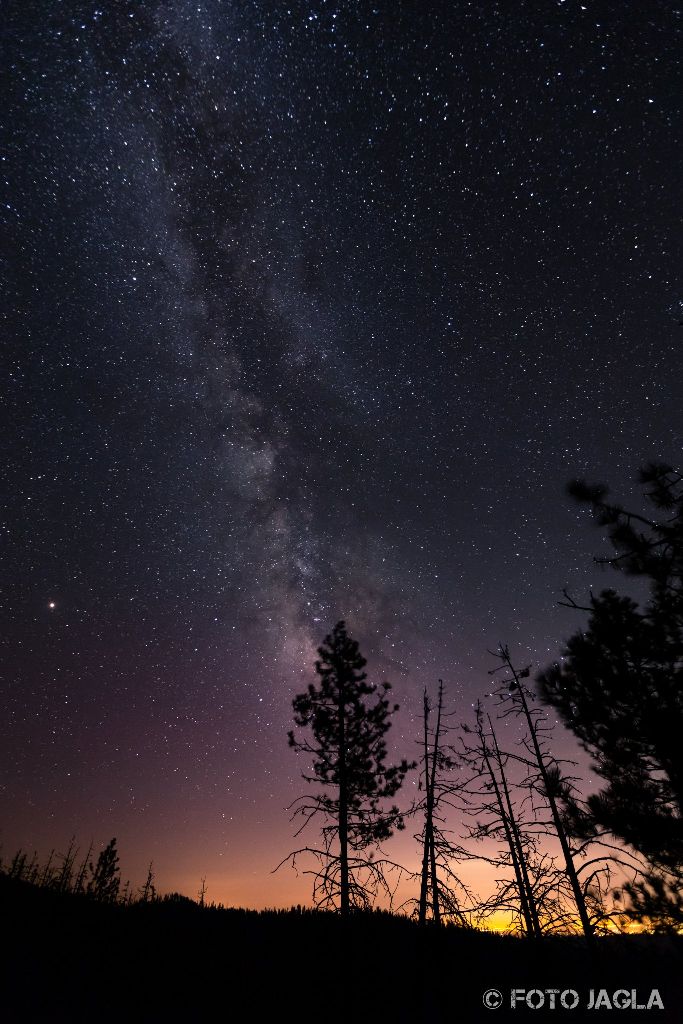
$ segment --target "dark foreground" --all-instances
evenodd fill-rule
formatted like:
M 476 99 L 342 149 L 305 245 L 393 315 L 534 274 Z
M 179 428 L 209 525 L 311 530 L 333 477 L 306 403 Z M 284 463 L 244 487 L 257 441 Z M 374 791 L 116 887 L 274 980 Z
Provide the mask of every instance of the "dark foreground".
M 63 1022 L 97 1024 L 170 1021 L 201 1022 L 371 1022 L 462 1022 L 531 1020 L 539 1022 L 633 1020 L 683 1022 L 683 937 L 623 936 L 598 940 L 592 953 L 579 938 L 553 938 L 534 946 L 519 939 L 450 929 L 421 931 L 412 922 L 382 914 L 364 915 L 345 924 L 332 915 L 307 912 L 267 913 L 201 908 L 189 901 L 107 907 L 0 878 L 0 905 L 4 946 L 0 1015 L 2 1022 Z M 511 1009 L 511 989 L 574 990 L 578 997 L 577 1008 L 562 1008 L 559 997 L 544 993 L 542 1007 L 531 1009 L 522 994 Z M 656 988 L 665 1008 L 611 1009 L 606 1005 L 588 1009 L 591 988 L 599 1002 L 601 989 L 613 1005 L 615 990 L 627 990 L 615 1000 L 622 1004 L 636 990 L 636 1001 L 646 1006 Z M 483 1003 L 484 992 L 496 989 L 503 1003 L 488 1010 Z M 565 993 L 564 1002 L 571 1005 L 576 996 Z M 530 995 L 531 1004 L 539 1003 L 540 993 Z

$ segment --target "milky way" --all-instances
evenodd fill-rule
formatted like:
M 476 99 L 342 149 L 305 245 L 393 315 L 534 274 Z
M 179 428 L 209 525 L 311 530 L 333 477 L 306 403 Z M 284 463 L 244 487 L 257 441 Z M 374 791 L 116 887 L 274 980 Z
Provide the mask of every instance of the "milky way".
M 346 617 L 376 675 L 391 678 L 403 707 L 393 735 L 397 749 L 410 753 L 422 687 L 441 676 L 462 714 L 487 685 L 488 649 L 505 639 L 522 659 L 547 664 L 577 619 L 555 603 L 562 589 L 605 584 L 590 561 L 602 541 L 563 492 L 570 477 L 609 481 L 620 498 L 632 497 L 638 467 L 650 459 L 679 459 L 683 381 L 677 287 L 676 82 L 679 18 L 670 3 L 284 4 L 280 3 L 11 3 L 4 27 L 5 302 L 4 577 L 2 816 L 4 850 L 118 836 L 133 875 L 152 857 L 168 884 L 188 889 L 205 873 L 216 897 L 258 904 L 287 899 L 267 874 L 289 847 L 286 805 L 300 790 L 297 762 L 285 743 L 293 695 L 310 676 L 316 646 L 338 618 Z

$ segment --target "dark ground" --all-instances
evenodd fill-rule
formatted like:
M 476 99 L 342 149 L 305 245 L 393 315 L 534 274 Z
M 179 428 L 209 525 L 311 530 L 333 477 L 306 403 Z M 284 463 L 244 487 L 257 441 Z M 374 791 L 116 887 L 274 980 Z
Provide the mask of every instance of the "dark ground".
M 0 904 L 5 947 L 0 1014 L 2 1022 L 147 1022 L 278 1021 L 323 1022 L 469 1022 L 531 1019 L 540 1022 L 613 1019 L 609 1009 L 586 1010 L 590 989 L 637 989 L 639 1002 L 646 1003 L 653 987 L 659 990 L 665 1009 L 619 1010 L 618 1020 L 683 1022 L 683 936 L 620 936 L 598 940 L 592 953 L 579 938 L 552 938 L 535 947 L 519 939 L 452 929 L 420 931 L 412 922 L 382 914 L 366 915 L 344 924 L 335 916 L 307 911 L 279 913 L 201 908 L 189 901 L 121 906 L 107 906 L 0 878 Z M 510 989 L 575 989 L 581 998 L 577 1009 L 544 1008 L 510 1007 Z M 481 1001 L 485 990 L 496 988 L 503 994 L 503 1007 L 487 1010 Z

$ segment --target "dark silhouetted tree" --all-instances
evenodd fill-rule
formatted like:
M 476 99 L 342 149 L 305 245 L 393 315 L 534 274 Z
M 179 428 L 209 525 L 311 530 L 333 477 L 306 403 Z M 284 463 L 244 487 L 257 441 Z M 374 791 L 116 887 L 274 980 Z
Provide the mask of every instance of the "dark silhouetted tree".
M 86 886 L 86 878 L 89 864 L 93 849 L 93 843 L 92 840 L 76 874 L 72 891 L 75 893 L 84 893 Z
M 390 727 L 392 714 L 399 706 L 389 704 L 390 685 L 385 682 L 379 687 L 369 683 L 364 669 L 366 662 L 356 642 L 347 633 L 345 623 L 340 620 L 319 649 L 315 669 L 320 681 L 293 699 L 295 725 L 308 733 L 304 736 L 289 733 L 290 745 L 311 760 L 311 768 L 303 773 L 304 780 L 324 787 L 324 792 L 314 796 L 305 796 L 296 801 L 294 814 L 305 818 L 298 835 L 314 816 L 322 815 L 323 850 L 305 849 L 319 856 L 320 870 L 316 872 L 314 896 L 320 905 L 338 906 L 344 916 L 353 907 L 369 906 L 368 890 L 359 877 L 363 869 L 368 869 L 376 882 L 381 882 L 381 863 L 374 858 L 374 848 L 404 826 L 402 815 L 396 805 L 386 808 L 385 802 L 397 793 L 410 766 L 405 759 L 390 768 L 386 764 L 387 751 L 385 737 Z M 300 850 L 286 858 L 294 860 Z
M 53 882 L 55 874 L 53 863 L 55 856 L 55 850 L 53 849 L 50 853 L 48 859 L 45 864 L 39 877 L 38 884 L 43 887 L 50 885 Z
M 419 911 L 418 918 L 420 924 L 426 924 L 428 895 L 431 887 L 432 918 L 435 924 L 440 924 L 440 915 L 435 848 L 434 821 L 434 808 L 437 766 L 440 746 L 441 721 L 443 706 L 443 684 L 440 679 L 437 708 L 437 716 L 431 752 L 429 742 L 429 718 L 431 710 L 426 688 L 423 697 L 424 746 L 423 755 L 423 762 L 425 797 L 425 821 L 423 833 L 423 849 Z
M 481 710 L 477 707 L 477 733 L 479 737 L 480 746 L 498 804 L 499 810 L 511 855 L 527 937 L 537 938 L 541 936 L 541 931 L 535 897 L 529 873 L 526 850 L 512 799 L 506 771 L 505 759 L 500 749 L 491 718 L 487 715 L 488 731 L 492 748 L 489 751 L 487 738 L 484 732 Z
M 152 902 L 156 900 L 156 889 L 154 883 L 153 862 L 150 861 L 147 876 L 144 884 L 140 890 L 140 902 Z
M 605 829 L 640 853 L 651 864 L 650 878 L 626 886 L 633 916 L 650 918 L 656 925 L 675 927 L 683 924 L 683 628 L 683 476 L 666 465 L 651 465 L 641 472 L 641 479 L 654 510 L 653 517 L 632 512 L 608 501 L 608 489 L 575 482 L 568 488 L 575 499 L 591 504 L 598 526 L 606 529 L 616 554 L 598 561 L 639 579 L 648 586 L 649 597 L 643 607 L 610 589 L 589 598 L 587 626 L 569 639 L 562 660 L 539 676 L 542 696 L 551 704 L 593 757 L 596 770 L 607 785 L 588 799 L 585 810 L 575 816 L 574 826 L 579 835 Z M 581 607 L 567 595 L 569 607 Z
M 453 715 L 444 709 L 444 683 L 439 680 L 435 725 L 431 729 L 430 720 L 433 709 L 426 690 L 423 695 L 423 726 L 420 788 L 425 794 L 413 810 L 423 818 L 422 832 L 418 835 L 422 851 L 419 900 L 415 902 L 418 921 L 423 926 L 429 919 L 438 926 L 443 920 L 456 921 L 462 926 L 469 926 L 474 901 L 471 893 L 452 867 L 455 862 L 472 859 L 470 854 L 454 841 L 453 833 L 445 828 L 444 810 L 460 810 L 461 786 L 457 777 L 457 760 L 447 741 L 451 729 L 447 720 Z
M 539 716 L 529 703 L 530 696 L 522 680 L 529 676 L 529 668 L 518 671 L 512 664 L 508 647 L 501 644 L 497 653 L 503 668 L 509 672 L 509 677 L 503 680 L 502 690 L 509 701 L 512 711 L 524 720 L 528 729 L 529 751 L 535 764 L 532 786 L 547 803 L 551 817 L 551 824 L 559 841 L 566 874 L 574 899 L 582 930 L 588 941 L 593 937 L 593 929 L 586 904 L 586 897 L 580 883 L 559 798 L 560 792 L 566 792 L 567 786 L 561 775 L 558 764 L 542 743 L 542 726 Z
M 514 808 L 506 771 L 507 756 L 500 750 L 490 717 L 485 715 L 481 703 L 477 702 L 475 709 L 475 730 L 464 722 L 462 729 L 468 739 L 463 741 L 461 756 L 464 765 L 468 766 L 472 774 L 465 789 L 470 803 L 465 812 L 476 819 L 470 830 L 470 838 L 477 840 L 494 838 L 503 840 L 508 852 L 501 857 L 489 858 L 489 863 L 499 868 L 511 864 L 514 874 L 514 883 L 502 882 L 496 895 L 480 908 L 483 914 L 509 908 L 520 920 L 523 933 L 530 938 L 539 937 L 541 933 L 535 899 L 528 871 L 529 840 L 522 833 L 518 812 Z
M 114 902 L 118 899 L 121 881 L 118 863 L 118 853 L 116 847 L 116 841 L 114 837 L 99 855 L 95 866 L 90 865 L 91 877 L 87 886 L 87 893 L 95 899 L 102 902 Z

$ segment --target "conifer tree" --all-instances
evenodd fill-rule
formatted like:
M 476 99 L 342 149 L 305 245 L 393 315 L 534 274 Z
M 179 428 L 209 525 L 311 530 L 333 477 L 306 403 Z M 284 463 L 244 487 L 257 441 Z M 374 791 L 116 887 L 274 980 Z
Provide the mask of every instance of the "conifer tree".
M 395 797 L 410 766 L 406 760 L 390 767 L 386 765 L 387 751 L 385 738 L 398 705 L 389 703 L 390 684 L 385 682 L 379 688 L 368 681 L 358 643 L 349 636 L 344 621 L 339 621 L 318 650 L 319 658 L 315 664 L 319 684 L 312 683 L 293 700 L 295 724 L 306 733 L 289 733 L 289 745 L 311 760 L 311 768 L 302 774 L 306 781 L 323 787 L 323 792 L 296 800 L 295 814 L 305 818 L 299 833 L 314 816 L 322 816 L 323 849 L 310 851 L 319 855 L 321 867 L 317 873 L 315 894 L 320 904 L 337 906 L 344 916 L 353 908 L 369 904 L 368 891 L 359 878 L 362 869 L 369 869 L 377 881 L 381 867 L 374 857 L 374 848 L 404 826 L 402 815 L 396 805 L 386 807 L 385 801 Z
M 120 873 L 118 863 L 118 853 L 116 847 L 116 837 L 112 839 L 100 853 L 95 866 L 90 863 L 91 876 L 87 888 L 88 894 L 98 901 L 105 902 L 116 902 L 119 896 L 120 884 Z
M 676 928 L 683 924 L 683 611 L 683 476 L 666 465 L 650 465 L 641 472 L 641 480 L 654 511 L 651 515 L 634 512 L 608 500 L 607 488 L 575 481 L 568 490 L 578 500 L 591 505 L 597 524 L 606 530 L 615 550 L 614 556 L 596 560 L 646 583 L 650 595 L 644 606 L 608 588 L 582 608 L 567 594 L 567 605 L 588 612 L 588 623 L 567 642 L 562 660 L 540 675 L 541 694 L 560 714 L 564 722 L 592 755 L 597 773 L 606 783 L 601 791 L 591 796 L 583 813 L 575 815 L 574 827 L 583 836 L 605 829 L 640 853 L 652 866 L 651 876 L 642 883 L 627 886 L 634 915 Z

